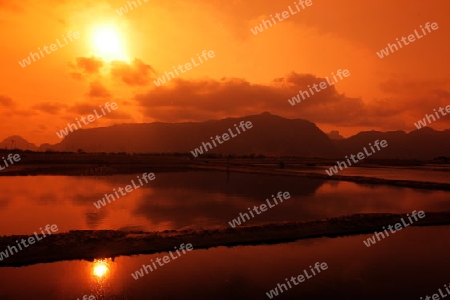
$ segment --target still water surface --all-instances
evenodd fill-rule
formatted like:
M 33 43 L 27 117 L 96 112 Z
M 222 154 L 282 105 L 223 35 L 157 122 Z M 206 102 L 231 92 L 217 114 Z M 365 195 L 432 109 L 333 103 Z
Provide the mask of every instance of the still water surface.
M 381 166 L 367 167 L 362 167 L 354 166 L 337 170 L 339 175 L 368 177 L 393 180 L 406 180 L 423 182 L 427 182 L 450 183 L 450 165 L 428 165 L 430 166 L 412 167 L 391 167 L 393 166 L 385 167 Z M 312 172 L 327 175 L 326 170 L 330 169 L 320 165 L 319 167 L 303 167 L 300 169 L 294 169 L 291 171 L 302 172 Z
M 98 299 L 126 299 L 130 300 L 161 299 L 270 299 L 264 294 L 288 277 L 301 275 L 303 270 L 316 262 L 327 262 L 328 269 L 282 294 L 274 299 L 313 299 L 362 300 L 418 299 L 432 294 L 449 282 L 450 258 L 448 251 L 450 244 L 450 227 L 429 227 L 423 228 L 409 227 L 367 249 L 362 241 L 370 235 L 359 235 L 350 237 L 313 239 L 277 245 L 243 246 L 231 248 L 221 247 L 203 250 L 193 250 L 137 280 L 131 278 L 131 273 L 166 253 L 117 258 L 113 261 L 106 257 L 104 261 L 69 261 L 15 268 L 0 268 L 0 299 L 76 299 L 86 295 L 94 295 Z
M 358 213 L 409 213 L 414 210 L 435 211 L 450 211 L 450 192 L 423 190 L 376 185 L 362 185 L 349 182 L 327 181 L 315 179 L 240 173 L 200 172 L 178 172 L 174 173 L 156 173 L 156 179 L 98 210 L 92 203 L 103 197 L 105 193 L 112 193 L 114 188 L 126 187 L 137 175 L 119 175 L 100 177 L 38 176 L 12 177 L 0 177 L 2 189 L 0 196 L 0 235 L 23 234 L 30 234 L 47 224 L 57 224 L 60 233 L 72 230 L 96 230 L 100 229 L 160 231 L 174 229 L 229 227 L 228 222 L 235 218 L 242 212 L 248 212 L 246 208 L 265 203 L 265 199 L 280 191 L 290 193 L 291 198 L 256 217 L 245 224 L 253 224 L 271 222 L 320 219 Z

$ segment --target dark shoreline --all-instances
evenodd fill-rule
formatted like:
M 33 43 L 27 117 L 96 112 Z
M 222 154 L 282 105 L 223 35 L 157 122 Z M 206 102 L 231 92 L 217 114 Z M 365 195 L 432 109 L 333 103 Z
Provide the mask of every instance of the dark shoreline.
M 247 167 L 239 168 L 234 168 L 230 169 L 230 172 L 238 172 L 247 173 L 264 174 L 280 176 L 287 176 L 302 177 L 326 180 L 341 181 L 346 181 L 361 184 L 387 185 L 392 186 L 405 187 L 418 189 L 437 190 L 450 191 L 450 183 L 428 182 L 424 181 L 402 180 L 384 179 L 372 177 L 357 176 L 337 175 L 329 176 L 329 175 L 311 172 L 298 172 L 286 170 L 266 170 Z M 223 167 L 219 168 L 214 169 L 210 168 L 204 168 L 205 171 L 209 170 L 226 171 Z M 195 169 L 202 169 L 202 167 L 198 167 Z
M 7 258 L 0 262 L 0 267 L 12 266 L 17 267 L 41 263 L 47 263 L 68 260 L 87 260 L 91 261 L 97 258 L 105 258 L 143 254 L 150 254 L 168 251 L 183 243 L 191 243 L 195 249 L 206 249 L 221 246 L 229 246 L 271 244 L 291 242 L 296 240 L 325 237 L 335 237 L 364 234 L 372 234 L 376 231 L 380 231 L 383 226 L 393 225 L 399 222 L 401 218 L 407 219 L 405 214 L 359 214 L 330 219 L 304 222 L 288 222 L 272 224 L 196 231 L 190 230 L 155 232 L 127 232 L 110 230 L 90 231 L 72 231 L 52 235 Z M 439 226 L 450 225 L 450 212 L 438 213 L 426 212 L 426 216 L 418 221 L 411 224 L 411 226 Z M 0 251 L 4 251 L 8 245 L 16 245 L 15 241 L 30 236 L 16 235 L 0 237 Z M 362 238 L 360 247 L 365 247 Z
M 397 186 L 417 189 L 450 191 L 450 183 L 404 180 L 385 179 L 373 177 L 338 175 L 328 176 L 330 175 L 312 172 L 281 169 L 248 165 L 232 165 L 228 166 L 221 164 L 194 162 L 187 160 L 182 161 L 172 162 L 161 161 L 156 163 L 146 163 L 138 164 L 134 163 L 114 164 L 92 164 L 88 163 L 84 164 L 67 163 L 55 164 L 29 164 L 11 167 L 4 171 L 0 172 L 0 176 L 37 176 L 41 175 L 50 176 L 106 176 L 126 174 L 135 174 L 147 172 L 151 172 L 155 173 L 162 172 L 212 171 L 261 174 L 277 176 L 289 176 L 307 178 L 312 178 L 324 180 L 345 181 L 361 184 Z

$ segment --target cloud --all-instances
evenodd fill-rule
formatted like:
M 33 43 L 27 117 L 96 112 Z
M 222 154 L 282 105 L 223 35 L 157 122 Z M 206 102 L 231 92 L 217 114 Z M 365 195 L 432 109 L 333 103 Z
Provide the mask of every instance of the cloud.
M 67 107 L 65 104 L 58 103 L 42 102 L 33 106 L 32 109 L 39 111 L 40 111 L 51 114 L 57 114 L 63 109 Z
M 104 62 L 100 59 L 95 57 L 79 57 L 77 58 L 76 59 L 76 63 L 69 63 L 69 66 L 75 71 L 71 73 L 71 75 L 74 79 L 81 80 L 85 77 L 89 75 L 94 75 L 99 73 L 100 69 L 104 66 Z
M 172 121 L 182 120 L 187 121 L 196 121 L 200 118 L 213 119 L 231 116 L 239 116 L 267 111 L 288 117 L 298 117 L 323 122 L 345 122 L 349 116 L 353 117 L 355 107 L 361 109 L 363 104 L 361 99 L 349 98 L 337 92 L 334 86 L 329 87 L 305 100 L 293 107 L 287 102 L 301 90 L 307 90 L 309 85 L 326 80 L 323 78 L 319 78 L 311 74 L 302 74 L 292 73 L 283 78 L 277 78 L 267 85 L 250 83 L 244 79 L 234 78 L 224 78 L 220 80 L 207 79 L 190 81 L 181 79 L 175 79 L 171 81 L 172 84 L 150 90 L 148 93 L 136 95 L 135 99 L 144 110 L 146 116 L 157 120 Z M 323 110 L 330 110 L 331 114 L 322 114 Z
M 143 86 L 147 84 L 152 78 L 150 74 L 155 72 L 153 68 L 149 65 L 145 64 L 143 61 L 136 58 L 131 64 L 125 62 L 119 61 L 115 61 L 111 62 L 111 76 L 122 81 L 128 85 L 133 86 Z
M 427 94 L 433 90 L 439 90 L 445 88 L 450 82 L 449 80 L 422 80 L 400 79 L 390 79 L 379 84 L 380 88 L 383 92 L 396 95 L 400 95 L 423 94 Z
M 118 105 L 118 109 L 109 111 L 105 108 L 105 102 L 96 104 L 89 101 L 90 102 L 77 103 L 70 107 L 70 110 L 82 116 L 86 116 L 91 114 L 95 115 L 94 109 L 96 110 L 98 115 L 101 115 L 101 118 L 108 119 L 131 119 L 130 115 L 122 110 L 120 105 Z M 101 106 L 105 112 L 104 116 L 101 110 Z M 113 101 L 109 101 L 110 105 Z
M 174 79 L 169 84 L 157 88 L 153 88 L 146 93 L 136 95 L 135 100 L 142 109 L 145 117 L 158 121 L 168 122 L 191 121 L 200 121 L 257 114 L 266 111 L 289 118 L 301 118 L 320 124 L 328 124 L 345 127 L 375 127 L 381 129 L 412 129 L 413 123 L 427 111 L 437 108 L 439 104 L 444 105 L 449 95 L 445 89 L 436 90 L 439 84 L 435 83 L 424 85 L 420 95 L 427 94 L 428 100 L 421 96 L 415 96 L 364 100 L 360 98 L 349 97 L 337 91 L 335 85 L 329 86 L 292 107 L 287 101 L 302 91 L 307 91 L 312 84 L 318 84 L 326 79 L 310 74 L 300 74 L 293 72 L 284 77 L 274 79 L 270 84 L 261 84 L 251 83 L 244 79 L 233 78 L 192 80 Z M 410 86 L 408 83 L 391 84 L 384 85 L 392 91 Z M 405 116 L 406 111 L 406 118 L 398 118 L 399 115 Z
M 12 108 L 16 106 L 16 102 L 11 98 L 6 96 L 0 95 L 0 105 L 5 107 Z
M 109 98 L 111 95 L 109 91 L 98 81 L 97 81 L 90 83 L 90 88 L 88 94 L 86 94 L 90 97 L 95 98 Z
M 407 113 L 408 115 L 418 117 L 422 116 L 426 113 L 431 113 L 435 109 L 446 106 L 450 104 L 450 98 L 449 87 L 450 81 L 446 79 L 438 80 L 429 80 L 391 79 L 384 82 L 380 83 L 380 88 L 391 97 L 381 100 L 374 101 L 373 109 L 376 109 L 376 113 L 385 113 L 392 117 L 396 117 L 395 114 Z
M 98 57 L 78 57 L 75 63 L 71 62 L 68 66 L 74 71 L 70 73 L 72 78 L 79 80 L 83 80 L 89 77 L 94 77 L 97 81 L 105 75 L 110 75 L 113 79 L 118 80 L 132 87 L 139 86 L 144 86 L 148 84 L 151 79 L 153 79 L 152 74 L 156 74 L 154 70 L 151 66 L 146 64 L 141 60 L 136 58 L 130 63 L 123 61 L 116 61 L 106 62 Z M 92 97 L 106 97 L 106 91 L 102 89 L 100 83 L 92 83 L 91 86 Z

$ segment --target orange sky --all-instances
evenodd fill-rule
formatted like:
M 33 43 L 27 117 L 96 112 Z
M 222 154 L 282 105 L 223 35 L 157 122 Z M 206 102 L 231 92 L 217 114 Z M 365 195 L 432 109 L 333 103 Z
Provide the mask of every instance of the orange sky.
M 450 4 L 447 0 L 425 1 L 406 1 L 312 0 L 313 5 L 256 35 L 249 30 L 271 15 L 285 11 L 295 1 L 243 0 L 141 1 L 142 5 L 121 16 L 115 11 L 128 3 L 124 0 L 105 1 L 31 0 L 16 1 L 0 0 L 0 38 L 2 42 L 0 93 L 0 110 L 2 114 L 0 140 L 12 135 L 19 135 L 36 144 L 60 142 L 55 133 L 77 118 L 87 115 L 106 102 L 117 102 L 118 109 L 84 128 L 106 126 L 116 123 L 198 121 L 259 113 L 267 111 L 289 118 L 303 118 L 315 122 L 323 131 L 338 130 L 346 136 L 362 130 L 413 130 L 416 122 L 434 109 L 450 104 L 450 87 L 448 73 L 450 47 L 448 15 Z M 339 69 L 348 69 L 351 75 L 313 97 L 293 106 L 286 101 L 310 84 L 330 75 Z M 375 54 L 397 38 L 411 34 L 427 22 L 438 22 L 439 29 L 382 59 Z M 214 50 L 215 57 L 157 88 L 152 81 L 178 65 L 188 62 L 204 50 Z M 93 45 L 93 34 L 100 28 L 116 28 L 119 45 L 105 49 L 120 53 L 121 61 L 111 61 Z M 40 47 L 49 46 L 69 32 L 79 32 L 79 38 L 23 68 L 18 63 Z M 450 128 L 450 118 L 444 118 L 430 125 L 437 129 Z

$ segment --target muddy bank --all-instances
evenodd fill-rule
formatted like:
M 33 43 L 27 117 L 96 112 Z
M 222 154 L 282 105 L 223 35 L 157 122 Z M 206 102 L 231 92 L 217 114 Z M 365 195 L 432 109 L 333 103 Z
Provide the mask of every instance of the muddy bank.
M 394 225 L 403 217 L 407 223 L 406 214 L 361 214 L 329 219 L 305 222 L 291 222 L 253 226 L 195 231 L 191 230 L 154 232 L 128 232 L 108 230 L 94 231 L 73 231 L 51 235 L 21 251 L 0 261 L 0 266 L 21 266 L 40 263 L 79 259 L 92 260 L 96 258 L 107 258 L 127 255 L 148 254 L 172 250 L 182 243 L 191 243 L 195 249 L 205 249 L 220 246 L 252 245 L 280 243 L 310 238 L 333 237 L 360 234 L 372 234 L 376 231 L 380 231 L 383 226 Z M 450 212 L 444 213 L 426 213 L 425 217 L 414 223 L 410 226 L 433 226 L 450 225 Z M 15 240 L 25 239 L 30 236 L 0 236 L 0 251 L 4 252 L 8 245 L 16 245 Z M 361 247 L 365 247 L 361 239 Z
M 28 165 L 14 166 L 0 172 L 0 176 L 28 176 L 49 175 L 72 176 L 106 176 L 122 174 L 132 174 L 148 172 L 174 172 L 197 171 L 210 171 L 250 173 L 283 176 L 303 177 L 327 180 L 347 181 L 362 184 L 384 185 L 422 189 L 450 191 L 450 183 L 427 182 L 421 181 L 383 179 L 370 177 L 338 175 L 329 176 L 325 174 L 310 172 L 297 172 L 289 170 L 262 167 L 248 166 L 233 166 L 228 167 L 221 165 L 216 165 L 199 162 L 178 161 L 177 163 L 165 163 L 128 164 L 130 163 L 101 165 L 95 164 L 68 164 Z
M 25 176 L 52 175 L 75 176 L 105 176 L 123 174 L 134 174 L 148 172 L 214 171 L 227 172 L 240 172 L 281 176 L 305 177 L 326 180 L 348 181 L 363 184 L 386 185 L 422 189 L 450 191 L 450 183 L 425 182 L 421 181 L 381 179 L 372 177 L 337 175 L 329 176 L 325 173 L 309 172 L 305 169 L 279 169 L 278 160 L 273 158 L 251 159 L 233 158 L 235 159 L 218 158 L 214 159 L 206 158 L 195 159 L 180 155 L 173 155 L 113 154 L 109 154 L 39 153 L 22 153 L 20 164 L 16 164 L 1 171 L 0 176 Z M 289 165 L 322 165 L 329 161 L 324 159 L 313 160 L 304 158 L 288 159 Z M 384 160 L 380 160 L 378 165 L 385 165 Z M 370 166 L 377 165 L 375 160 Z

